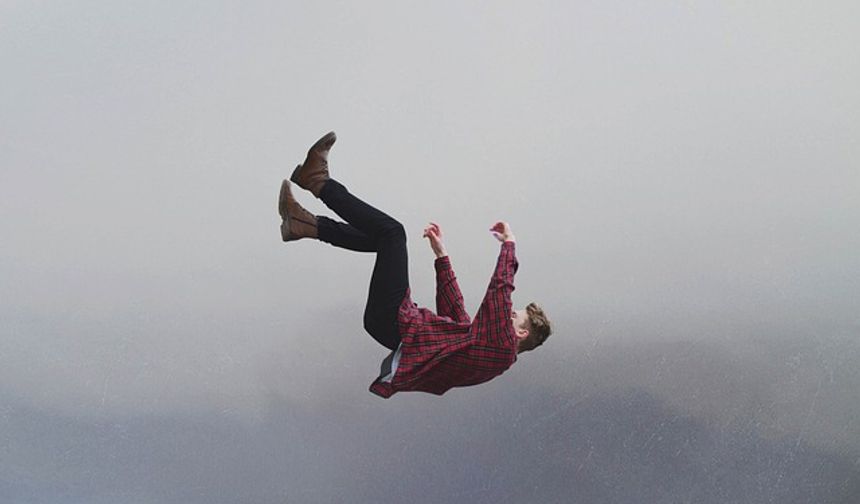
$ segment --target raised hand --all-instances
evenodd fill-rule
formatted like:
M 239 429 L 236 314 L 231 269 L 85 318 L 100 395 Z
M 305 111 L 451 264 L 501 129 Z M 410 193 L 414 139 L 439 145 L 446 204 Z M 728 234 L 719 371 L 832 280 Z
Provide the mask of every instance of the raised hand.
M 423 232 L 423 237 L 428 238 L 432 250 L 437 258 L 448 256 L 443 242 L 443 236 L 442 231 L 439 225 L 433 222 L 430 222 Z
M 508 241 L 515 241 L 515 238 L 508 223 L 503 221 L 497 221 L 490 229 L 496 239 L 497 239 L 501 242 Z

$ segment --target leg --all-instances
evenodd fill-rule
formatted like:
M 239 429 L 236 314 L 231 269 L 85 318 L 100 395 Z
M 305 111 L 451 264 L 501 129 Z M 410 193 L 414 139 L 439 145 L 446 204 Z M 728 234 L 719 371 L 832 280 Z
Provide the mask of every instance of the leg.
M 330 219 L 319 218 L 319 239 L 332 244 L 346 243 L 354 247 L 370 247 L 378 253 L 370 283 L 364 317 L 364 327 L 370 335 L 385 347 L 394 350 L 401 343 L 397 325 L 397 312 L 409 288 L 408 273 L 408 256 L 405 231 L 401 223 L 351 194 L 343 185 L 331 179 L 327 181 L 320 192 L 321 200 L 351 225 L 337 223 Z
M 333 179 L 327 179 L 320 192 L 320 199 L 331 209 L 352 226 L 367 235 L 375 242 L 379 239 L 380 235 L 388 231 L 393 227 L 401 226 L 399 222 L 383 212 L 366 203 L 353 195 L 341 184 Z
M 317 238 L 337 246 L 363 251 L 376 250 L 377 256 L 371 280 L 364 316 L 364 326 L 371 336 L 384 346 L 393 350 L 400 344 L 400 338 L 397 323 L 397 315 L 399 307 L 409 289 L 408 274 L 408 260 L 405 231 L 401 223 L 350 194 L 344 186 L 329 177 L 328 154 L 337 137 L 332 132 L 325 135 L 310 148 L 304 163 L 295 169 L 290 179 L 301 187 L 310 191 L 350 225 L 339 223 L 327 218 L 314 219 L 319 225 Z
M 360 252 L 377 252 L 375 244 L 367 234 L 348 224 L 336 221 L 327 217 L 321 216 L 317 216 L 318 235 L 318 239 L 337 247 Z
M 403 226 L 398 223 L 379 235 L 377 244 L 378 250 L 370 285 L 364 316 L 364 326 L 367 332 L 382 345 L 391 350 L 395 350 L 401 341 L 397 323 L 398 310 L 409 288 L 408 275 L 408 257 L 406 243 L 406 235 Z

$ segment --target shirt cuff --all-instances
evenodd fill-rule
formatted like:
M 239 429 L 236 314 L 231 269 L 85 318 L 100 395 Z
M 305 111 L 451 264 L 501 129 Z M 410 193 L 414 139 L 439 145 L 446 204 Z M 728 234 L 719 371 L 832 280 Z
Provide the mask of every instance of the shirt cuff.
M 449 256 L 448 255 L 438 258 L 436 258 L 434 264 L 437 271 L 442 271 L 446 269 L 450 269 L 451 265 Z

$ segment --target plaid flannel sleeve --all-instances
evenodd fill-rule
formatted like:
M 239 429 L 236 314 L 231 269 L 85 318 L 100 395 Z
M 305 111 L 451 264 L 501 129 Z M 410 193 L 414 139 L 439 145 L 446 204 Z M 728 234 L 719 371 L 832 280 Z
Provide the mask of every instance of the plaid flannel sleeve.
M 478 326 L 478 334 L 489 343 L 496 344 L 508 344 L 513 337 L 511 317 L 512 307 L 511 295 L 514 290 L 514 277 L 518 267 L 518 263 L 515 253 L 515 242 L 506 241 L 501 244 L 501 249 L 495 269 L 484 298 L 474 321 Z
M 448 256 L 435 259 L 436 280 L 437 284 L 436 299 L 437 314 L 445 317 L 449 317 L 457 322 L 471 324 L 471 319 L 465 309 L 463 297 L 450 261 Z

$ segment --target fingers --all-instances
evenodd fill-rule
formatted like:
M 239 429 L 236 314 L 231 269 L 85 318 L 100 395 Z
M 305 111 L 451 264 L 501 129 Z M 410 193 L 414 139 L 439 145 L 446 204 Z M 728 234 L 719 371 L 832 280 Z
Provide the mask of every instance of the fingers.
M 428 237 L 432 234 L 436 238 L 441 238 L 442 233 L 441 228 L 437 223 L 431 221 L 428 225 L 429 226 L 424 228 L 424 237 Z
M 491 228 L 491 230 L 501 232 L 510 231 L 510 227 L 508 223 L 504 221 L 497 221 Z
M 511 238 L 513 236 L 510 227 L 507 222 L 503 221 L 497 221 L 490 229 L 490 230 L 495 238 L 500 241 L 504 241 Z
M 423 233 L 423 237 L 431 239 L 436 239 L 437 241 L 440 237 L 440 234 L 437 229 L 431 228 L 433 227 L 429 227 L 424 229 Z

